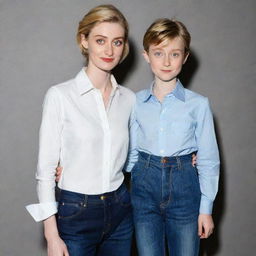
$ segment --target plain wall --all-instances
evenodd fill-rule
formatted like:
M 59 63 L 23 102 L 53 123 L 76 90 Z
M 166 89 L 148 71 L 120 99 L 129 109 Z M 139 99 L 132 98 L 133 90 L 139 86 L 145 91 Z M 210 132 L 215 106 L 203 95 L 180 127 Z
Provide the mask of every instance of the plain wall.
M 191 55 L 180 78 L 188 88 L 209 97 L 214 115 L 222 161 L 221 172 L 220 190 L 215 204 L 214 215 L 216 226 L 215 234 L 202 244 L 202 255 L 234 256 L 254 255 L 256 250 L 256 231 L 255 218 L 256 214 L 255 193 L 256 170 L 255 166 L 256 146 L 255 134 L 256 126 L 256 91 L 255 87 L 256 77 L 255 45 L 256 1 L 252 0 L 160 0 L 120 0 L 118 1 L 107 1 L 116 5 L 126 16 L 130 25 L 131 55 L 116 72 L 119 82 L 135 91 L 146 88 L 152 79 L 149 68 L 142 58 L 142 38 L 146 29 L 157 17 L 173 17 L 184 22 L 192 35 Z M 75 37 L 78 22 L 88 10 L 105 1 L 79 0 L 72 1 L 64 0 L 0 0 L 0 165 L 0 256 L 35 256 L 46 255 L 45 245 L 41 223 L 35 223 L 23 207 L 27 204 L 37 202 L 36 189 L 34 176 L 37 162 L 38 142 L 38 132 L 41 116 L 42 103 L 45 92 L 50 86 L 74 77 L 83 65 L 83 59 L 76 44 Z

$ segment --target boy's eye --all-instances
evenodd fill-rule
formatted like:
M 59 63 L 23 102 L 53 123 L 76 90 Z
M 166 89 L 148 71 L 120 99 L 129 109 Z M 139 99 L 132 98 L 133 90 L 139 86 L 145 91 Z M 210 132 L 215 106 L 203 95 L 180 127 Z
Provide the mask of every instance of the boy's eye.
M 103 45 L 105 41 L 103 40 L 105 39 L 97 39 L 96 42 L 101 45 Z
M 154 56 L 159 57 L 163 55 L 162 52 L 156 51 L 155 53 L 154 51 Z
M 180 55 L 180 54 L 175 52 L 171 54 L 173 55 L 171 56 L 175 57 L 179 57 Z
M 113 42 L 115 46 L 121 46 L 123 43 L 123 41 L 121 40 L 116 40 Z

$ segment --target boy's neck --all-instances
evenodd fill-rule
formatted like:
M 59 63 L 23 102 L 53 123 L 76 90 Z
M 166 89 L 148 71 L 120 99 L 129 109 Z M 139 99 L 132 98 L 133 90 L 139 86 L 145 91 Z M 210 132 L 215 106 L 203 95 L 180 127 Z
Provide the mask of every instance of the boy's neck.
M 160 102 L 162 102 L 165 96 L 172 92 L 175 88 L 176 86 L 177 78 L 172 79 L 172 80 L 167 82 L 160 80 L 157 78 L 155 78 L 155 81 L 153 89 L 153 93 Z

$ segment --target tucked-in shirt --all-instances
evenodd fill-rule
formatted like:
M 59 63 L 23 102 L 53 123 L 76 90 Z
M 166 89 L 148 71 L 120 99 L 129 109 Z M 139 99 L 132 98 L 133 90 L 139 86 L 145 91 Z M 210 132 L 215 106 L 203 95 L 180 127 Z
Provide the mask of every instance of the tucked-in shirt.
M 164 98 L 162 102 L 155 97 L 152 91 L 154 81 L 149 89 L 143 90 L 136 94 L 136 102 L 132 116 L 132 124 L 130 132 L 130 151 L 127 163 L 126 170 L 131 171 L 138 158 L 138 151 L 142 151 L 151 154 L 164 157 L 167 156 L 182 156 L 193 152 L 197 152 L 197 166 L 201 191 L 201 196 L 200 213 L 211 214 L 214 200 L 218 189 L 219 167 L 219 156 L 214 127 L 212 113 L 207 98 L 189 90 L 184 88 L 178 80 L 175 89 Z
M 123 181 L 123 174 L 122 170 L 127 156 L 129 141 L 129 121 L 135 100 L 135 95 L 132 91 L 117 84 L 113 76 L 111 76 L 112 92 L 107 107 L 105 108 L 101 92 L 93 86 L 84 69 L 82 69 L 75 78 L 64 83 L 51 87 L 46 94 L 43 106 L 43 112 L 39 140 L 39 155 L 36 175 L 39 204 L 30 205 L 26 207 L 36 221 L 43 220 L 57 212 L 57 208 L 55 196 L 55 170 L 59 163 L 63 168 L 58 187 L 65 190 L 91 195 L 114 191 L 120 186 Z

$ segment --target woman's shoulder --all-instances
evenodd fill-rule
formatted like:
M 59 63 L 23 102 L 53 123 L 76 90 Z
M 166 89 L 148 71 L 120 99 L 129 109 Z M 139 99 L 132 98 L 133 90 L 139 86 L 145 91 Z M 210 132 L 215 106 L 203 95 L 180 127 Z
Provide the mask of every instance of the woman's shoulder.
M 131 99 L 135 99 L 135 93 L 130 89 L 126 87 L 119 85 L 118 86 L 120 90 L 121 94 L 131 98 Z

